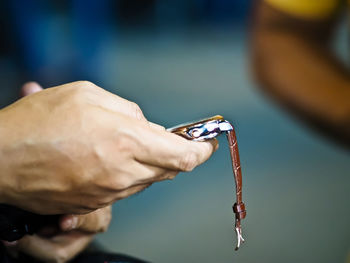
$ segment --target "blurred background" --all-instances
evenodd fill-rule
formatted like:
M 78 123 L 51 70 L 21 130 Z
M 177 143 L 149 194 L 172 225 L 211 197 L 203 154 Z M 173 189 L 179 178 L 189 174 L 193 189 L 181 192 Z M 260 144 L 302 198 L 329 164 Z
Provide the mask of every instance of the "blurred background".
M 243 232 L 246 242 L 237 253 L 233 250 L 235 239 L 233 228 L 234 183 L 227 143 L 224 136 L 220 139 L 220 148 L 208 162 L 188 174 L 181 174 L 174 181 L 158 183 L 140 194 L 114 204 L 112 223 L 108 232 L 98 236 L 98 240 L 107 250 L 128 254 L 155 262 L 346 262 L 350 249 L 350 194 L 349 153 L 325 140 L 290 118 L 262 96 L 253 82 L 250 69 L 249 38 L 252 0 L 184 0 L 170 1 L 144 0 L 92 1 L 88 0 L 54 1 L 14 0 L 0 2 L 0 33 L 0 77 L 1 87 L 0 106 L 5 107 L 16 99 L 20 87 L 25 81 L 34 80 L 47 87 L 77 80 L 88 80 L 116 94 L 138 103 L 148 119 L 167 127 L 188 121 L 217 114 L 221 114 L 235 125 L 240 149 L 243 175 L 243 196 L 247 209 L 247 217 L 243 222 Z M 347 48 L 346 29 L 340 27 L 335 48 L 345 58 Z

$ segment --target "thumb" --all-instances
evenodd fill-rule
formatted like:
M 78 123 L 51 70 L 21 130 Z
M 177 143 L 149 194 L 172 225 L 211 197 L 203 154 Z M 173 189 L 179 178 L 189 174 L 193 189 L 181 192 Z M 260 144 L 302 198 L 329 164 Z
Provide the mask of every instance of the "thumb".
M 23 97 L 40 91 L 44 89 L 36 82 L 26 82 L 22 87 L 20 91 L 20 96 Z

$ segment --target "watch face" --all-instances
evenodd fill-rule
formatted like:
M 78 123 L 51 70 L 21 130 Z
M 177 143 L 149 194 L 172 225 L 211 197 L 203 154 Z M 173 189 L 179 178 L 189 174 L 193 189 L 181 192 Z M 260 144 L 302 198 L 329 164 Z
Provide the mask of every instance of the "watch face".
M 167 129 L 167 131 L 175 133 L 190 129 L 191 128 L 192 128 L 203 125 L 203 124 L 215 121 L 219 122 L 220 121 L 224 121 L 224 120 L 223 116 L 219 115 L 214 115 L 216 116 L 206 118 L 199 120 L 191 122 L 187 122 L 173 127 Z
M 223 132 L 222 128 L 222 124 L 227 123 L 222 116 L 218 115 L 215 116 L 196 121 L 182 124 L 171 128 L 167 129 L 167 131 L 174 133 L 183 137 L 190 140 L 201 141 L 209 140 L 214 138 Z

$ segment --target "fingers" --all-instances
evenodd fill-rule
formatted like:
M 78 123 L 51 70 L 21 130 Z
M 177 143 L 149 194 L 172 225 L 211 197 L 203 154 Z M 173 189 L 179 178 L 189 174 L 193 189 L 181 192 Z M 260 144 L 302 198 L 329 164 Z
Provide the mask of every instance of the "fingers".
M 73 231 L 62 235 L 58 235 L 53 237 L 49 239 L 43 238 L 36 235 L 28 235 L 19 240 L 18 245 L 14 248 L 37 259 L 41 262 L 66 262 L 70 260 L 86 248 L 87 245 L 92 241 L 93 235 L 85 234 L 77 231 Z
M 164 131 L 152 129 L 142 129 L 138 138 L 138 146 L 139 150 L 135 152 L 135 159 L 139 162 L 174 170 L 181 171 L 190 171 L 200 164 L 207 160 L 217 148 L 217 140 L 212 140 L 205 142 L 199 142 L 189 141 L 177 135 Z
M 137 162 L 137 161 L 133 160 L 127 167 L 127 171 L 123 172 L 119 180 L 121 188 L 126 189 L 132 187 L 132 186 L 143 185 L 163 180 L 175 178 L 173 177 L 179 172 L 177 171 L 171 170 L 160 167 L 155 166 Z
M 200 164 L 206 161 L 217 148 L 217 140 L 212 140 L 208 142 L 198 142 L 188 141 L 185 139 L 165 131 L 163 127 L 149 122 L 150 130 L 141 125 L 135 125 L 140 127 L 135 137 L 139 138 L 139 145 L 141 149 L 135 151 L 135 159 L 142 163 L 146 163 L 152 165 L 179 171 L 190 171 Z M 107 106 L 115 112 L 121 113 L 142 121 L 142 123 L 147 123 L 147 121 L 138 105 L 134 103 L 121 98 L 98 87 L 98 90 L 108 96 L 103 100 L 103 105 Z
M 93 233 L 105 232 L 110 224 L 111 218 L 111 206 L 106 207 L 102 208 L 88 214 L 82 215 L 71 215 L 63 216 L 60 220 L 60 226 L 63 232 L 64 231 L 79 230 L 84 232 Z
M 137 104 L 133 102 L 123 98 L 117 95 L 107 91 L 99 87 L 97 88 L 103 93 L 106 100 L 104 100 L 104 106 L 107 101 L 109 107 L 117 112 L 123 113 L 124 114 L 130 117 L 136 118 L 138 120 L 142 121 L 146 121 L 146 119 L 141 109 Z
M 23 97 L 40 91 L 44 89 L 37 83 L 35 82 L 28 82 L 24 84 L 21 89 L 20 92 L 21 97 Z

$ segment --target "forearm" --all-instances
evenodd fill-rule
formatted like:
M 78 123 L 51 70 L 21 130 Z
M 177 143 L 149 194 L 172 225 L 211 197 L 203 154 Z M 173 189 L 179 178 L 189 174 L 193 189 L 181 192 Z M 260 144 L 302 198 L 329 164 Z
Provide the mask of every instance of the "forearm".
M 261 29 L 255 32 L 253 48 L 254 69 L 262 88 L 269 94 L 287 108 L 316 127 L 320 128 L 329 135 L 336 139 L 348 144 L 350 141 L 350 78 L 346 68 L 339 63 L 336 58 L 332 56 L 330 52 L 325 45 L 315 45 L 295 34 L 286 32 L 272 31 Z

